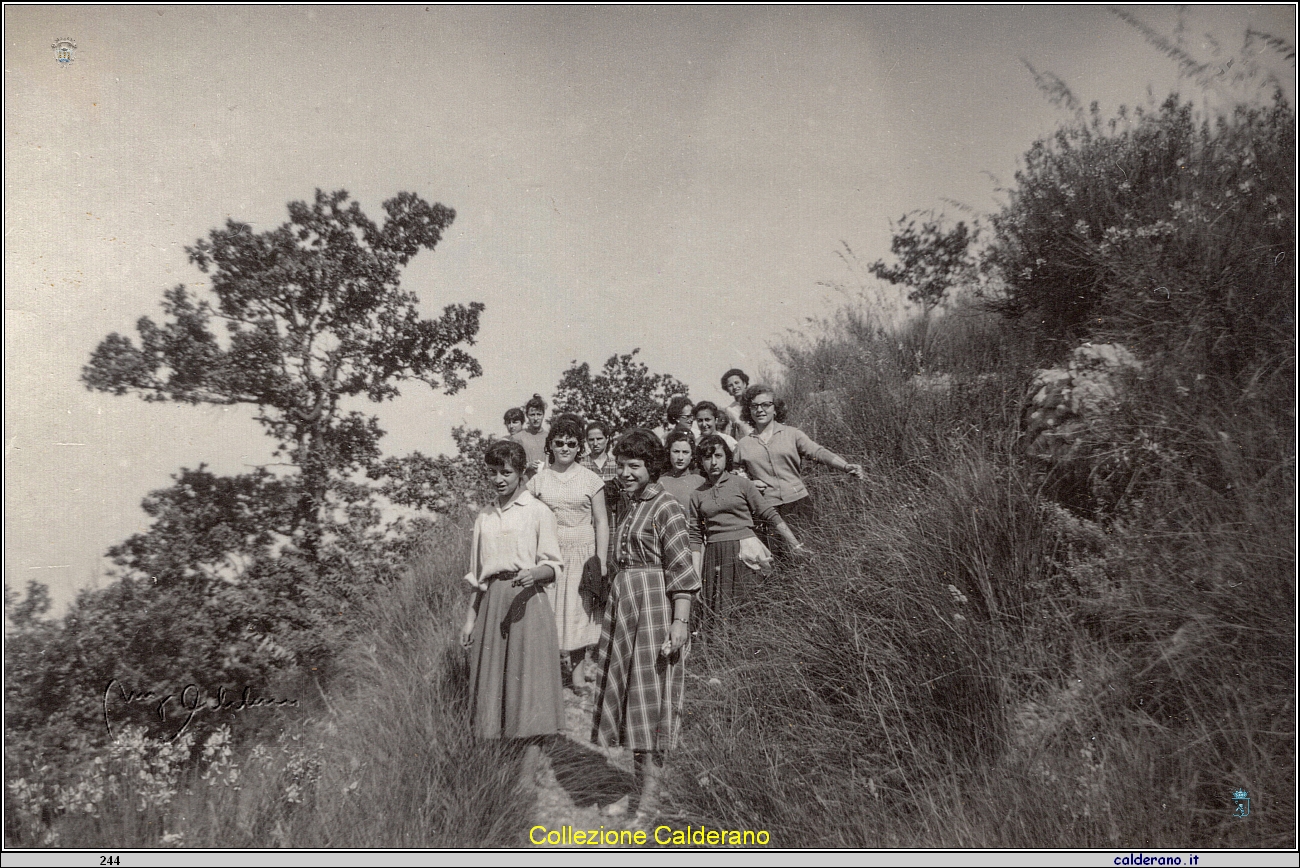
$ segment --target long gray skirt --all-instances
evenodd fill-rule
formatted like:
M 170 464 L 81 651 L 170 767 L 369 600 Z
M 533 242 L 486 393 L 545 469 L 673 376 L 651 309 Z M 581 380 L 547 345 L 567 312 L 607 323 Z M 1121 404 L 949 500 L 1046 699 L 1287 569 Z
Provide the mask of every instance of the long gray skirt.
M 539 586 L 515 588 L 508 579 L 491 581 L 480 605 L 469 656 L 469 684 L 474 717 L 474 733 L 477 738 L 524 738 L 558 733 L 564 729 L 564 714 L 557 634 L 553 609 Z

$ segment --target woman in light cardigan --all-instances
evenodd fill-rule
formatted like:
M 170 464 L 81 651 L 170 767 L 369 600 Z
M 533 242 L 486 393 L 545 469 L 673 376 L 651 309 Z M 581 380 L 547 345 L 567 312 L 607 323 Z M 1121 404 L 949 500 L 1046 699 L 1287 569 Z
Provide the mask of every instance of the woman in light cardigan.
M 756 384 L 746 389 L 741 398 L 742 417 L 752 428 L 752 432 L 738 440 L 734 460 L 757 485 L 764 497 L 776 505 L 778 512 L 788 521 L 791 515 L 799 514 L 807 501 L 808 491 L 801 475 L 803 459 L 813 460 L 861 479 L 864 475 L 862 465 L 851 463 L 816 443 L 800 429 L 777 421 L 778 401 L 768 385 Z

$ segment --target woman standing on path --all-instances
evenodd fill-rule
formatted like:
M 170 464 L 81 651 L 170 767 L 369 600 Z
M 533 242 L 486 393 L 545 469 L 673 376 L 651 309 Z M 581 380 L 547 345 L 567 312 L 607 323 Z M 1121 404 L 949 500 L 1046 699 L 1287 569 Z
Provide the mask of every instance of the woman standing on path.
M 710 434 L 701 439 L 699 451 L 700 461 L 708 481 L 690 495 L 689 532 L 693 556 L 696 560 L 704 587 L 698 620 L 703 631 L 726 621 L 738 606 L 752 597 L 760 573 L 771 567 L 771 554 L 754 533 L 756 521 L 763 520 L 780 535 L 792 551 L 802 551 L 803 547 L 782 519 L 773 503 L 764 499 L 753 481 L 729 472 L 733 452 L 720 434 Z
M 603 481 L 593 472 L 577 463 L 584 439 L 583 426 L 573 417 L 561 416 L 552 424 L 545 447 L 551 462 L 527 483 L 527 490 L 555 512 L 563 572 L 548 592 L 554 611 L 560 654 L 571 662 L 573 688 L 580 692 L 586 683 L 584 664 L 587 653 L 600 639 L 603 612 L 599 602 L 579 589 L 584 575 L 593 575 L 598 580 L 606 574 L 606 560 L 609 549 L 609 531 Z
M 637 428 L 624 435 L 616 448 L 620 482 L 631 503 L 616 532 L 617 573 L 606 608 L 600 643 L 596 655 L 597 697 L 592 740 L 604 746 L 622 745 L 632 750 L 641 787 L 637 820 L 651 819 L 656 808 L 664 753 L 675 746 L 685 670 L 684 665 L 692 601 L 701 584 L 692 560 L 685 515 L 677 501 L 655 482 L 665 464 L 663 447 L 653 432 Z M 617 803 L 605 810 L 612 816 L 627 810 Z
M 527 762 L 534 771 L 540 754 L 537 738 L 557 734 L 565 726 L 554 615 L 542 587 L 557 577 L 562 569 L 556 522 L 552 511 L 526 491 L 522 480 L 527 458 L 522 447 L 513 441 L 499 440 L 487 447 L 484 462 L 490 472 L 497 497 L 496 503 L 481 510 L 476 519 L 471 546 L 470 570 L 465 577 L 475 591 L 461 634 L 462 645 L 469 653 L 469 682 L 475 737 L 484 739 L 513 738 L 530 739 Z
M 751 433 L 739 439 L 734 460 L 757 485 L 764 497 L 776 505 L 781 516 L 787 520 L 806 511 L 808 490 L 801 476 L 803 458 L 813 460 L 863 479 L 862 465 L 849 463 L 828 449 L 819 445 L 798 428 L 776 421 L 777 402 L 770 387 L 756 383 L 744 391 L 740 401 L 743 420 L 753 427 Z

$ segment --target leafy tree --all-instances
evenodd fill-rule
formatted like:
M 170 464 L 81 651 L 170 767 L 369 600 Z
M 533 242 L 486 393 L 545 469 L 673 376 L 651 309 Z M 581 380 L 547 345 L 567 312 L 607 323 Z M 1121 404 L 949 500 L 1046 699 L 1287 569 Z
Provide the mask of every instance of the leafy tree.
M 273 684 L 276 670 L 306 664 L 321 675 L 355 623 L 353 613 L 374 584 L 400 574 L 417 537 L 403 532 L 407 525 L 385 520 L 374 488 L 356 479 L 378 463 L 381 432 L 374 417 L 343 409 L 357 395 L 377 402 L 397 397 L 399 383 L 414 379 L 453 393 L 481 369 L 463 347 L 474 342 L 482 304 L 447 306 L 438 319 L 422 319 L 415 295 L 400 288 L 400 271 L 420 249 L 434 248 L 454 214 L 406 192 L 385 203 L 382 226 L 368 219 L 344 192 L 317 193 L 314 204 L 290 203 L 288 223 L 262 234 L 234 221 L 187 249 L 192 262 L 210 277 L 210 294 L 196 294 L 179 285 L 164 294 L 166 321 L 138 320 L 139 344 L 115 333 L 100 343 L 82 374 L 88 388 L 150 400 L 249 406 L 297 473 L 276 475 L 264 468 L 231 478 L 183 468 L 170 487 L 150 493 L 143 504 L 152 526 L 110 550 L 117 581 L 104 590 L 83 592 L 60 622 L 38 620 L 45 599 L 38 592 L 8 606 L 11 628 L 6 658 L 6 740 L 59 765 L 107 737 L 96 699 L 114 678 L 131 690 L 169 692 L 193 682 L 208 690 Z
M 394 503 L 442 514 L 450 514 L 461 508 L 471 508 L 488 502 L 493 495 L 488 485 L 483 465 L 483 455 L 492 438 L 479 430 L 456 425 L 451 431 L 459 453 L 452 458 L 442 454 L 433 459 L 418 452 L 402 458 L 389 458 L 377 464 L 370 472 L 372 478 L 383 480 L 379 490 Z
M 897 264 L 888 265 L 881 259 L 867 267 L 871 273 L 892 284 L 911 287 L 908 299 L 921 305 L 927 313 L 942 302 L 950 288 L 973 279 L 976 274 L 976 262 L 969 249 L 978 237 L 979 232 L 960 221 L 950 228 L 945 228 L 943 218 L 930 212 L 913 212 L 902 216 L 893 227 L 891 251 L 897 259 Z
M 669 374 L 652 374 L 645 364 L 634 359 L 640 348 L 636 348 L 629 354 L 610 356 L 598 374 L 593 375 L 588 363 L 576 363 L 564 372 L 553 396 L 553 412 L 573 412 L 589 420 L 594 419 L 610 424 L 617 432 L 638 426 L 652 427 L 663 421 L 664 408 L 670 398 L 676 395 L 688 395 L 688 386 Z
M 454 217 L 453 210 L 405 192 L 383 203 L 387 219 L 377 226 L 343 190 L 327 194 L 317 190 L 314 203 L 290 202 L 290 220 L 276 229 L 256 234 L 248 224 L 232 220 L 186 250 L 192 263 L 210 277 L 212 300 L 178 286 L 164 293 L 163 308 L 169 319 L 160 326 L 146 316 L 137 321 L 140 345 L 114 332 L 99 345 L 82 374 L 88 388 L 121 395 L 131 392 L 151 401 L 250 405 L 282 455 L 299 468 L 301 480 L 294 527 L 307 530 L 306 545 L 314 547 L 329 481 L 360 469 L 378 457 L 379 428 L 375 417 L 341 409 L 345 399 L 363 395 L 375 403 L 397 397 L 399 382 L 414 379 L 453 394 L 482 369 L 463 347 L 475 339 L 483 304 L 448 305 L 437 320 L 421 318 L 416 295 L 400 288 L 400 271 L 422 249 L 433 249 Z M 224 338 L 213 329 L 213 319 L 224 327 Z
M 51 607 L 52 603 L 47 585 L 34 581 L 29 581 L 26 595 L 19 599 L 9 584 L 4 584 L 4 606 L 7 621 L 18 629 L 25 629 L 36 625 Z

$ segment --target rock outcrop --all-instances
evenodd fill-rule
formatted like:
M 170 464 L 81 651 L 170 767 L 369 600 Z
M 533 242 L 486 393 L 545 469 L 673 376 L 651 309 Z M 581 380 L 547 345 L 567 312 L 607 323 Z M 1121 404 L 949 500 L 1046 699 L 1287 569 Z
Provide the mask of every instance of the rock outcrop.
M 1056 465 L 1075 457 L 1085 434 L 1118 407 L 1124 380 L 1142 371 L 1142 363 L 1121 344 L 1088 344 L 1075 348 L 1066 366 L 1038 370 L 1030 389 L 1030 399 L 1022 414 L 1023 443 L 1027 456 Z

